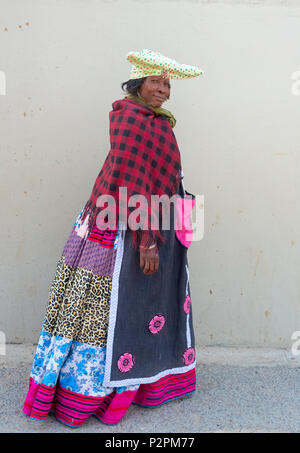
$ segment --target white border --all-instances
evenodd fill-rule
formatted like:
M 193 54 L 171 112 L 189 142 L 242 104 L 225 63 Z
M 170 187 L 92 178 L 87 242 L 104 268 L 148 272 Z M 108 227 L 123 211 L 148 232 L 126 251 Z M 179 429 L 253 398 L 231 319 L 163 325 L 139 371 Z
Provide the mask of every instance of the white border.
M 109 381 L 109 384 L 115 386 L 125 386 L 139 384 L 151 383 L 155 382 L 162 377 L 163 377 L 170 374 L 179 374 L 184 373 L 196 367 L 196 359 L 191 365 L 182 367 L 175 368 L 164 370 L 156 375 L 144 378 L 136 378 L 114 381 Z
M 118 302 L 119 278 L 121 266 L 123 259 L 124 245 L 124 241 L 126 230 L 120 229 L 120 235 L 118 241 L 117 251 L 114 268 L 112 279 L 112 286 L 110 302 L 110 306 L 109 321 L 107 338 L 106 351 L 106 358 L 104 378 L 103 382 L 103 386 L 111 386 L 112 382 L 110 379 L 111 372 L 112 356 L 114 332 L 116 322 L 116 318 Z
M 189 321 L 190 314 L 188 312 L 186 322 L 186 328 L 187 344 L 187 348 L 190 348 L 191 346 L 191 335 Z M 190 295 L 188 293 L 189 275 L 188 265 L 187 264 L 185 265 L 186 269 L 187 276 L 186 289 L 186 296 Z

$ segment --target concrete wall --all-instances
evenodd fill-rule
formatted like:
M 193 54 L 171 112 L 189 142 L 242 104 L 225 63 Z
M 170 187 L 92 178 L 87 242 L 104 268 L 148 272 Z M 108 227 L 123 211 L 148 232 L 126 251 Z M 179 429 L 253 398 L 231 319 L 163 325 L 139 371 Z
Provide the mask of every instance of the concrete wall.
M 0 69 L 6 80 L 5 95 L 0 95 L 1 159 L 0 177 L 1 223 L 1 309 L 0 330 L 5 333 L 7 342 L 37 342 L 57 261 L 79 211 L 87 199 L 109 149 L 108 114 L 113 101 L 123 96 L 119 84 L 128 79 L 130 67 L 124 56 L 128 51 L 148 48 L 159 51 L 181 62 L 201 66 L 205 74 L 197 79 L 172 81 L 171 100 L 164 105 L 178 118 L 175 133 L 181 150 L 186 188 L 194 194 L 203 194 L 205 201 L 205 231 L 203 240 L 193 243 L 189 253 L 191 289 L 197 345 L 224 345 L 290 347 L 292 332 L 300 330 L 300 277 L 299 198 L 300 88 L 292 77 L 299 78 L 300 14 L 299 2 L 260 1 L 189 1 L 21 0 L 0 0 Z

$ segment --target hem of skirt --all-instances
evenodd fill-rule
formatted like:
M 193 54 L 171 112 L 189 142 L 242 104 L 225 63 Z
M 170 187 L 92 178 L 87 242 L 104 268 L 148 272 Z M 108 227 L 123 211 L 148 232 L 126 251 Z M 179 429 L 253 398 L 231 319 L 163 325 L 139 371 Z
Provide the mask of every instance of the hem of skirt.
M 72 428 L 78 428 L 82 426 L 83 425 L 74 426 L 76 425 L 71 425 L 65 422 L 58 417 L 55 413 L 55 411 L 49 411 L 49 412 L 45 417 L 41 418 L 40 419 L 32 416 L 26 413 L 23 408 L 23 413 L 30 419 L 36 421 L 40 421 L 40 422 L 44 421 L 48 418 L 49 414 L 53 414 L 55 416 L 56 420 L 65 425 Z
M 59 417 L 55 412 L 55 410 L 50 410 L 48 414 L 44 417 L 39 419 L 32 416 L 26 413 L 23 408 L 23 413 L 28 417 L 33 420 L 38 421 L 45 421 L 49 414 L 53 414 L 55 417 L 57 421 L 58 421 L 64 425 L 73 428 L 79 428 L 83 425 L 84 421 L 82 424 L 78 425 L 72 425 L 66 422 L 59 418 Z M 194 391 L 172 398 L 171 398 L 156 405 L 151 405 L 143 404 L 132 401 L 131 404 L 133 404 L 141 407 L 150 408 L 148 409 L 159 407 L 162 405 L 175 400 L 195 393 L 195 389 Z M 106 422 L 99 417 L 96 413 L 92 413 L 91 416 L 93 416 L 102 423 L 109 426 L 118 425 L 121 420 L 119 422 L 113 423 Z
M 114 390 L 109 394 L 99 398 L 98 405 L 96 401 L 99 397 L 84 396 L 63 388 L 58 385 L 54 387 L 49 387 L 42 384 L 37 384 L 32 377 L 30 377 L 29 390 L 23 406 L 23 413 L 33 420 L 42 421 L 46 419 L 50 413 L 53 413 L 56 419 L 67 426 L 74 428 L 82 426 L 87 419 L 93 415 L 101 422 L 107 425 L 117 425 L 125 415 L 131 404 L 135 404 L 139 406 L 150 408 L 158 407 L 173 400 L 193 394 L 196 391 L 195 368 L 186 373 L 162 378 L 153 385 L 142 385 L 138 390 L 130 390 L 118 393 Z M 80 415 L 85 406 L 89 406 L 92 400 L 94 407 L 90 407 L 89 415 L 82 419 Z M 79 404 L 81 404 L 81 410 L 77 409 Z M 158 402 L 153 404 L 155 398 Z M 43 402 L 46 406 L 41 407 Z M 37 406 L 34 404 L 37 400 Z M 161 393 L 161 397 L 157 396 Z
M 44 421 L 48 418 L 49 414 L 53 414 L 56 420 L 64 425 L 65 425 L 72 428 L 79 428 L 83 426 L 84 422 L 82 424 L 78 425 L 72 425 L 66 422 L 59 418 L 59 416 L 53 410 L 49 411 L 49 412 L 45 417 L 41 418 L 37 418 L 30 415 L 25 412 L 23 408 L 22 412 L 31 420 L 43 422 Z M 98 416 L 94 413 L 92 413 L 91 416 L 93 416 L 98 420 L 102 422 L 103 424 L 111 426 L 112 425 L 118 425 L 119 423 L 120 422 L 115 423 L 111 423 L 105 422 Z
M 41 421 L 46 420 L 49 414 L 53 414 L 58 421 L 70 427 L 75 428 L 82 426 L 88 418 L 93 415 L 103 423 L 111 425 L 115 425 L 119 423 L 125 414 L 131 403 L 137 391 L 126 391 L 118 393 L 114 390 L 109 394 L 99 398 L 99 405 L 94 408 L 85 419 L 81 420 L 76 414 L 72 416 L 71 412 L 75 413 L 77 410 L 77 404 L 73 398 L 79 396 L 74 392 L 70 391 L 63 388 L 58 385 L 50 389 L 53 395 L 49 395 L 48 408 L 36 409 L 35 404 L 38 392 L 42 386 L 44 391 L 47 386 L 42 384 L 38 384 L 34 382 L 33 378 L 30 378 L 30 383 L 28 393 L 22 409 L 22 412 L 32 420 Z M 111 413 L 111 406 L 120 406 L 119 414 Z M 90 400 L 98 399 L 98 397 L 79 395 Z M 64 406 L 64 397 L 70 400 L 70 405 Z M 83 408 L 86 402 L 81 402 Z M 57 404 L 63 407 L 56 408 Z M 33 413 L 40 410 L 39 414 Z M 59 400 L 56 399 L 59 394 Z M 68 393 L 65 395 L 61 392 Z
M 153 408 L 158 407 L 164 404 L 180 398 L 182 398 L 189 395 L 194 394 L 196 390 L 190 392 L 177 396 L 173 398 L 168 399 L 155 405 L 142 404 L 134 401 L 133 400 L 131 404 L 134 404 L 143 407 L 149 408 Z
M 29 418 L 36 421 L 44 421 L 47 417 L 47 416 L 43 418 L 37 418 L 30 415 L 26 412 L 24 411 L 26 410 L 22 409 L 22 412 Z
M 76 425 L 71 425 L 67 423 L 62 420 L 57 416 L 56 415 L 55 413 L 54 415 L 56 420 L 60 423 L 66 426 L 74 429 L 79 428 L 83 425 L 74 426 Z
M 111 426 L 116 425 L 118 425 L 119 424 L 121 420 L 120 421 L 116 423 L 112 423 L 106 422 L 99 417 L 99 416 L 94 413 L 92 415 L 98 420 L 104 424 L 107 425 Z
M 49 414 L 53 414 L 58 422 L 59 422 L 66 426 L 73 428 L 80 428 L 84 423 L 84 422 L 78 425 L 73 425 L 68 423 L 64 421 L 56 414 L 55 410 L 50 410 L 47 415 L 43 416 L 42 418 L 38 418 L 34 417 L 26 412 L 23 407 L 23 413 L 28 417 L 33 420 L 38 421 L 42 421 L 46 420 Z M 155 405 L 142 404 L 137 402 L 133 401 L 130 403 L 141 407 L 149 408 L 150 409 L 162 406 L 162 405 L 175 400 L 195 393 L 196 389 L 194 391 L 183 394 L 173 398 L 167 399 L 168 400 L 162 402 Z M 89 416 L 94 416 L 97 420 L 106 425 L 113 426 L 113 425 L 117 425 L 119 424 L 121 420 L 115 423 L 110 423 L 101 419 L 101 417 L 95 413 L 93 413 Z
M 82 427 L 86 420 L 82 423 L 79 425 L 73 425 L 68 423 L 64 421 L 56 414 L 54 410 L 49 411 L 47 415 L 42 418 L 37 418 L 32 416 L 25 412 L 23 408 L 22 412 L 30 419 L 35 421 L 42 422 L 46 420 L 48 418 L 49 414 L 53 414 L 56 420 L 64 425 L 65 425 L 72 428 L 78 428 Z M 119 424 L 121 420 L 117 422 L 113 423 L 106 422 L 99 417 L 96 413 L 93 413 L 89 416 L 94 416 L 97 420 L 106 425 L 110 426 L 117 425 Z

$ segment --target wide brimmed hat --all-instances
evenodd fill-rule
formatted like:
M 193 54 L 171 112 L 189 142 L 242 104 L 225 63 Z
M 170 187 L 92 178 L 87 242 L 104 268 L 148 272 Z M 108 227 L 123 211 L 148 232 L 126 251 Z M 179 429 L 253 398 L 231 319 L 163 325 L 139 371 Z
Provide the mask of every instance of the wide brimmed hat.
M 143 49 L 137 52 L 132 51 L 126 54 L 126 59 L 133 65 L 130 74 L 130 79 L 136 79 L 154 75 L 161 75 L 164 77 L 172 79 L 183 79 L 192 78 L 200 75 L 204 72 L 199 67 L 190 65 L 182 64 L 173 59 L 166 57 L 160 53 L 147 49 Z

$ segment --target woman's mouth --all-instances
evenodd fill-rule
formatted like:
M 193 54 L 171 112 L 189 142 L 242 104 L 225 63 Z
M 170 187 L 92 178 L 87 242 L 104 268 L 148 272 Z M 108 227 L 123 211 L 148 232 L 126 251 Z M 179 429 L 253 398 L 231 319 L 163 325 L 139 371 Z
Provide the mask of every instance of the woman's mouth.
M 164 102 L 165 100 L 166 99 L 157 95 L 154 95 L 159 101 Z

